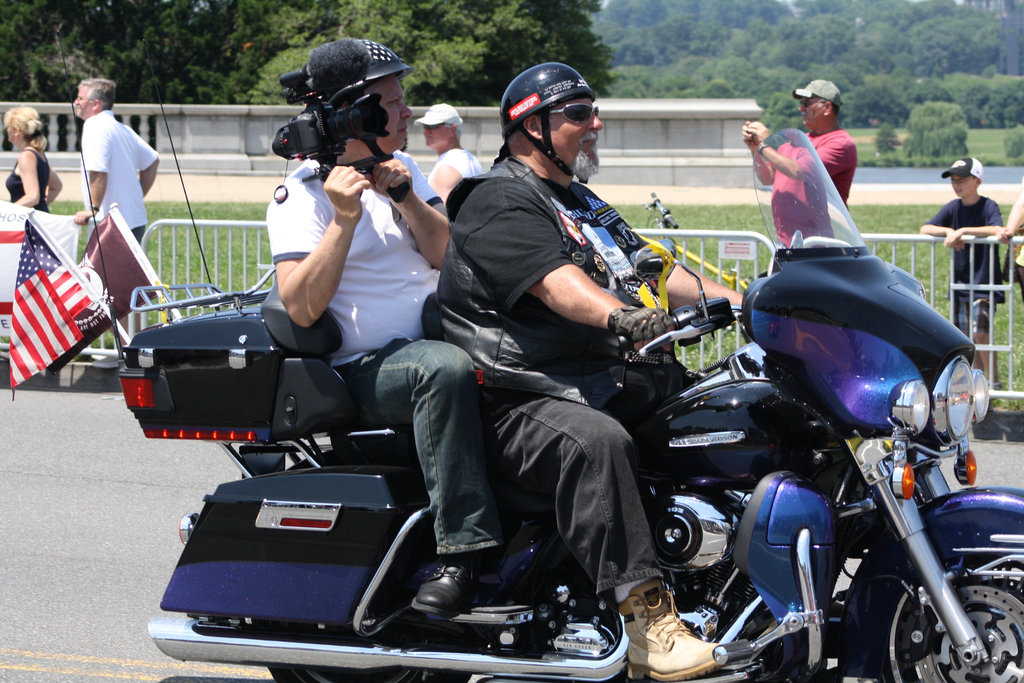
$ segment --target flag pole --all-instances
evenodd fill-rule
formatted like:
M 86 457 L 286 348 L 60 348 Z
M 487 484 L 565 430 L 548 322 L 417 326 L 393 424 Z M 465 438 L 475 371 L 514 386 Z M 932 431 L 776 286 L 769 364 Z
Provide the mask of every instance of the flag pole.
M 66 80 L 66 84 L 72 112 L 72 122 L 78 121 L 74 108 L 74 99 L 72 95 L 71 83 L 64 48 L 61 29 L 57 28 L 56 32 Z M 79 152 L 82 165 L 82 171 L 85 175 L 85 188 L 88 196 L 94 229 L 97 224 L 96 217 L 96 209 L 92 197 L 91 186 L 88 176 L 88 171 L 85 166 L 84 151 L 79 143 Z M 120 334 L 115 331 L 114 338 L 119 362 L 123 362 L 124 358 L 123 346 Z M 112 326 L 116 329 L 120 329 L 112 298 L 108 303 L 109 315 Z M 97 238 L 100 265 L 104 281 L 109 282 L 105 266 L 101 241 Z M 79 140 L 81 140 L 81 134 L 84 129 L 84 124 L 79 130 Z

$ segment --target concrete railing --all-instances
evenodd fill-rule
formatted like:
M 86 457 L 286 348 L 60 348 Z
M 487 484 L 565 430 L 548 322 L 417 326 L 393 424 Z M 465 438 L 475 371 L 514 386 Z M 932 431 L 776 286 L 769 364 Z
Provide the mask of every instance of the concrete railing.
M 604 128 L 600 145 L 602 183 L 621 184 L 744 187 L 749 185 L 749 155 L 739 136 L 743 121 L 759 117 L 762 111 L 753 99 L 608 99 L 599 101 Z M 164 105 L 166 123 L 156 104 L 115 104 L 115 115 L 128 122 L 163 155 L 161 173 L 175 172 L 171 157 L 172 142 L 183 172 L 252 175 L 280 175 L 283 161 L 270 152 L 271 143 L 279 127 L 302 109 L 294 106 L 218 105 Z M 34 107 L 44 119 L 51 162 L 57 170 L 77 170 L 79 166 L 77 127 L 71 119 L 71 106 L 63 103 L 26 103 L 0 102 L 0 112 L 22 104 Z M 463 118 L 462 144 L 487 167 L 501 145 L 497 107 L 456 107 Z M 424 142 L 421 129 L 410 120 L 408 150 L 427 173 L 436 157 Z M 14 152 L 0 152 L 0 164 L 14 164 Z M 426 106 L 413 107 L 413 119 L 423 115 Z

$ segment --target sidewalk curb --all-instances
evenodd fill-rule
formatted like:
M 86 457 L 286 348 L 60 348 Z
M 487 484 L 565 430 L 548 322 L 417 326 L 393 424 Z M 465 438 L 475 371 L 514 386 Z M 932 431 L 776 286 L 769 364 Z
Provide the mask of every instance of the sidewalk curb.
M 17 390 L 62 391 L 72 391 L 102 393 L 121 393 L 117 367 L 99 367 L 92 363 L 70 363 L 57 373 L 42 372 L 21 383 Z M 984 421 L 973 427 L 973 437 L 979 440 L 990 441 L 1024 442 L 1024 411 L 1006 411 L 992 410 Z M 0 388 L 9 389 L 9 361 L 0 358 L 0 373 L 2 373 L 2 384 Z

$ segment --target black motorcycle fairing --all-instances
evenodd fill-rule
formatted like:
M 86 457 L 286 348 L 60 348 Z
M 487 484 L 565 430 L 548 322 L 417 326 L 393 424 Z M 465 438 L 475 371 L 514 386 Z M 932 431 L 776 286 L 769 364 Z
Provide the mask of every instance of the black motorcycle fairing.
M 753 282 L 743 301 L 743 324 L 748 335 L 764 349 L 767 359 L 789 370 L 821 400 L 827 412 L 849 428 L 865 433 L 891 430 L 889 415 L 891 395 L 898 385 L 907 380 L 922 379 L 931 388 L 948 361 L 957 355 L 973 358 L 973 346 L 969 339 L 936 311 L 885 264 L 862 247 L 785 250 L 778 255 L 786 264 L 772 275 Z

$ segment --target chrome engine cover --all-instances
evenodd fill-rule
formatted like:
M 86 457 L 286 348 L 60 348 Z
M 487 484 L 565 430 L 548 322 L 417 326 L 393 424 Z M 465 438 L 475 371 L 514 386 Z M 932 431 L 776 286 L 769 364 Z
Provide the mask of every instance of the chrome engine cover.
M 658 556 L 662 564 L 673 569 L 688 570 L 702 570 L 714 566 L 731 556 L 736 526 L 738 521 L 734 514 L 704 497 L 692 494 L 674 494 L 659 501 L 652 524 Z

